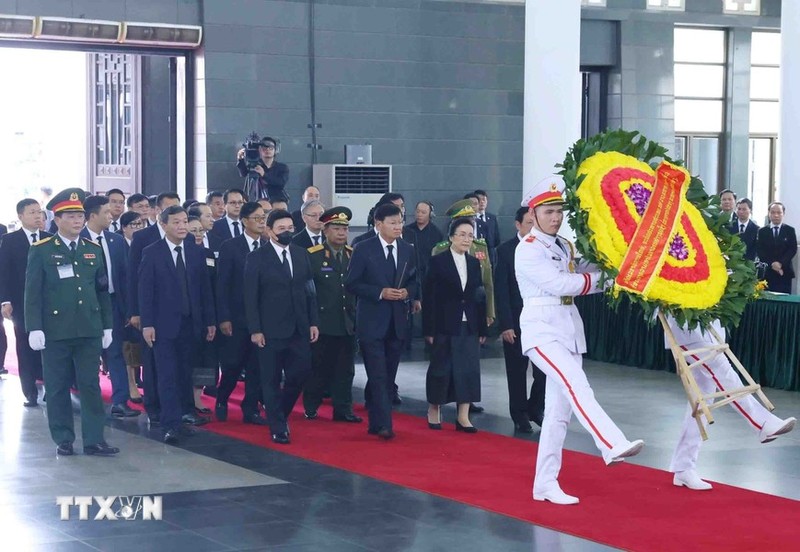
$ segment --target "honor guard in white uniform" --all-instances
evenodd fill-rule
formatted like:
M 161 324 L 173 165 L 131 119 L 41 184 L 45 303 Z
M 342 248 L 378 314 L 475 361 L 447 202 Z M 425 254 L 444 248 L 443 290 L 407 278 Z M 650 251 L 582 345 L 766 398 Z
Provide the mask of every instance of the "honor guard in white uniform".
M 669 471 L 674 473 L 673 482 L 674 486 L 684 486 L 693 490 L 710 490 L 712 485 L 700 478 L 696 471 L 696 466 L 702 441 L 698 425 L 692 417 L 692 407 L 688 404 L 682 430 L 670 464 Z M 771 413 L 750 394 L 731 403 L 732 408 L 743 417 L 747 425 L 757 432 L 760 443 L 767 443 L 792 430 L 796 423 L 795 417 L 781 419 Z M 720 353 L 700 366 L 693 368 L 693 373 L 702 395 L 742 387 L 742 382 L 725 355 Z M 667 316 L 668 323 L 678 345 L 686 352 L 706 346 L 717 344 L 709 331 L 703 332 L 699 329 L 689 330 L 682 328 L 672 316 Z M 725 340 L 725 331 L 716 320 L 711 327 Z M 686 360 L 690 364 L 699 360 L 697 356 L 691 354 Z M 666 338 L 665 346 L 669 348 Z
M 580 500 L 563 492 L 557 480 L 561 468 L 563 444 L 573 412 L 593 438 L 607 466 L 637 454 L 645 444 L 640 440 L 630 442 L 597 402 L 582 367 L 582 354 L 587 352 L 582 318 L 573 302 L 574 296 L 600 292 L 600 273 L 587 264 L 579 264 L 575 258 L 573 244 L 557 235 L 563 220 L 563 182 L 560 177 L 552 176 L 539 182 L 523 201 L 523 206 L 527 205 L 534 217 L 534 228 L 518 245 L 515 254 L 515 271 L 524 306 L 520 318 L 522 350 L 547 377 L 544 415 L 540 437 L 533 491 L 534 500 L 563 504 L 577 504 Z

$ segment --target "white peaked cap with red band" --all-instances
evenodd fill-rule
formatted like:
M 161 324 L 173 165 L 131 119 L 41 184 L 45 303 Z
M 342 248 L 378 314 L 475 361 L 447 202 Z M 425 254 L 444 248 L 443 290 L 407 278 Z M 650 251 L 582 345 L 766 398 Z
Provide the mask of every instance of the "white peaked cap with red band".
M 527 206 L 530 208 L 534 208 L 540 205 L 547 204 L 565 203 L 563 193 L 565 186 L 562 177 L 558 175 L 551 175 L 539 181 L 531 190 L 526 193 L 520 206 Z

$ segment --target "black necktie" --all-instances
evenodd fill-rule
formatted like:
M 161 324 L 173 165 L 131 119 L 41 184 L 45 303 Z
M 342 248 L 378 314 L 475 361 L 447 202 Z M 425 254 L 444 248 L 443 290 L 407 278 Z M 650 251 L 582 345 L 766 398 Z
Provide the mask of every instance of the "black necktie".
M 396 266 L 393 254 L 393 250 L 394 246 L 392 244 L 386 245 L 388 253 L 386 258 L 390 271 L 392 283 L 393 287 L 396 274 Z
M 313 236 L 314 246 L 319 245 L 319 241 L 320 237 L 318 236 Z
M 114 232 L 117 232 L 119 228 L 118 227 L 118 223 L 117 221 L 113 221 L 112 223 L 114 230 Z
M 290 262 L 287 255 L 287 251 L 284 249 L 282 252 L 282 265 L 285 272 L 290 279 L 292 276 L 290 264 Z
M 189 316 L 191 312 L 186 267 L 181 252 L 183 247 L 179 246 L 175 246 L 174 250 L 177 254 L 176 264 L 176 268 L 180 289 L 181 287 L 182 307 L 181 312 L 183 316 Z
M 37 240 L 37 233 L 33 233 L 30 235 L 31 239 L 31 243 L 34 243 L 39 240 Z
M 557 238 L 555 240 L 556 243 L 565 254 L 567 253 L 567 251 L 563 243 Z
M 343 252 L 339 251 L 335 254 L 336 260 L 340 268 L 343 266 L 342 261 L 343 261 L 342 257 L 342 253 Z
M 252 245 L 252 250 L 254 251 L 258 249 L 259 245 L 259 241 L 258 239 L 254 241 Z
M 774 234 L 774 238 L 776 239 L 778 238 L 779 228 L 780 227 L 775 227 L 773 228 Z
M 103 237 L 102 235 L 98 235 L 96 240 L 97 242 L 100 246 L 102 255 L 106 269 L 108 269 L 108 260 L 105 253 L 105 250 L 102 243 Z
M 72 253 L 74 253 L 76 250 L 76 242 L 72 241 L 71 241 L 69 245 L 69 247 Z
M 745 228 L 744 224 L 741 224 L 740 222 L 739 229 L 739 234 L 744 233 L 744 228 Z
M 233 236 L 236 237 L 240 236 L 239 223 L 238 221 L 235 221 L 232 223 L 234 228 L 233 232 Z

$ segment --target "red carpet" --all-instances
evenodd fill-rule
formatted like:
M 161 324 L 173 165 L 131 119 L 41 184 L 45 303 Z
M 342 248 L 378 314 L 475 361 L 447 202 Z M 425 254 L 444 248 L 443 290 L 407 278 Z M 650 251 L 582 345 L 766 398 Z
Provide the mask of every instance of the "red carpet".
M 564 491 L 581 497 L 578 506 L 559 506 L 531 501 L 531 487 L 537 444 L 486 432 L 470 435 L 455 432 L 451 423 L 442 431 L 430 431 L 422 418 L 395 413 L 394 421 L 397 438 L 386 443 L 366 434 L 366 424 L 332 423 L 330 406 L 320 408 L 320 418 L 311 422 L 302 417 L 300 406 L 291 418 L 292 444 L 288 446 L 271 445 L 267 429 L 241 424 L 236 403 L 242 397 L 239 388 L 230 404 L 230 422 L 205 425 L 208 430 L 254 444 L 484 509 L 619 548 L 641 551 L 738 550 L 780 551 L 797 550 L 800 537 L 800 502 L 720 484 L 709 492 L 694 492 L 671 485 L 671 473 L 628 464 L 608 468 L 599 457 L 565 451 L 561 482 Z M 101 377 L 104 396 L 110 397 L 110 381 Z M 214 400 L 204 396 L 211 408 Z

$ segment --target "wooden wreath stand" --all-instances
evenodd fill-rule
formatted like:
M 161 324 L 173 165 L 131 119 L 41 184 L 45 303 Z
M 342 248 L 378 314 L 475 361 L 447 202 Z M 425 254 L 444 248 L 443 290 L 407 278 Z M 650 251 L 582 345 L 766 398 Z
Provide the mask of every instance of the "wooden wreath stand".
M 754 382 L 749 373 L 730 349 L 728 345 L 712 327 L 707 327 L 706 331 L 710 333 L 717 343 L 690 350 L 684 350 L 678 344 L 663 313 L 659 312 L 658 317 L 663 327 L 677 367 L 677 373 L 680 378 L 692 409 L 692 414 L 698 425 L 703 440 L 709 439 L 701 417 L 705 417 L 708 424 L 715 423 L 710 410 L 719 408 L 750 394 L 755 394 L 769 411 L 773 411 L 774 407 L 761 389 L 760 385 Z M 691 370 L 705 363 L 723 353 L 736 368 L 748 385 L 736 389 L 716 392 L 703 395 Z M 695 360 L 690 365 L 687 361 L 687 357 Z

